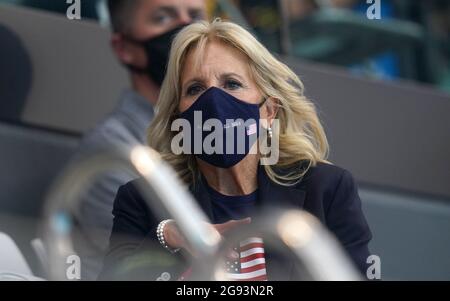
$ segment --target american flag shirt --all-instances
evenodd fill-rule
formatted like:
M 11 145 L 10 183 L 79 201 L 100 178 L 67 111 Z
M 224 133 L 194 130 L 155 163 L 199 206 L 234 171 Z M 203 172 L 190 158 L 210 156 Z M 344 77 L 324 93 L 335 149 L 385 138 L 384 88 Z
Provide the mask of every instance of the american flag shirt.
M 226 266 L 226 274 L 228 279 L 232 281 L 266 281 L 268 280 L 266 268 L 264 248 L 264 244 L 262 239 L 258 237 L 252 237 L 240 242 L 239 246 L 234 247 L 234 251 L 239 254 L 239 258 L 233 259 L 227 257 Z
M 264 245 L 263 240 L 255 233 L 255 237 L 251 237 L 242 241 L 233 248 L 235 252 L 238 256 L 229 257 L 225 259 L 225 266 L 226 278 L 230 280 L 245 281 L 263 281 L 268 280 L 266 271 Z M 214 218 L 214 223 L 219 224 L 227 222 L 231 220 L 239 220 L 248 217 L 252 217 L 255 209 L 258 197 L 258 189 L 249 195 L 233 196 L 227 196 L 220 193 L 208 186 L 205 178 L 204 182 L 211 198 L 212 209 Z

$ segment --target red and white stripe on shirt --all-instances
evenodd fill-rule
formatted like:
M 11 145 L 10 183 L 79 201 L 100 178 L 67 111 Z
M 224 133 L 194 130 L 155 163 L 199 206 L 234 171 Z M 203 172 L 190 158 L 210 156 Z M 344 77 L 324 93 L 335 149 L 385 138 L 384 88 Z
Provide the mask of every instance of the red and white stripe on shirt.
M 234 261 L 227 261 L 226 267 L 227 271 L 227 277 L 229 280 L 242 281 L 268 281 L 266 269 L 264 249 L 264 244 L 262 238 L 253 237 L 240 242 L 240 246 L 234 250 L 239 252 L 239 258 Z

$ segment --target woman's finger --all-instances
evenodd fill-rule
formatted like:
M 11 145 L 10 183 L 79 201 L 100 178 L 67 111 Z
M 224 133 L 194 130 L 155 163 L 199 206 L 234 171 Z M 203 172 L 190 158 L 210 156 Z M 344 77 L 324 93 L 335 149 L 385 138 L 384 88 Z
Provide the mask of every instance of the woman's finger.
M 222 234 L 226 233 L 226 232 L 239 226 L 246 225 L 251 223 L 251 218 L 244 218 L 246 219 L 236 220 L 232 220 L 227 222 L 223 224 L 215 225 L 216 228 L 219 233 Z

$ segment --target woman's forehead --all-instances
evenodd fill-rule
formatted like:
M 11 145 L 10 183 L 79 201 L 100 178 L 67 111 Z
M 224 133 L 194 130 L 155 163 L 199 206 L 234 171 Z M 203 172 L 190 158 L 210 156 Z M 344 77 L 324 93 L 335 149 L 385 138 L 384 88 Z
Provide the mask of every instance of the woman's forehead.
M 248 63 L 248 58 L 241 52 L 235 48 L 220 41 L 213 40 L 209 42 L 203 47 L 195 47 L 188 52 L 186 58 L 182 72 L 181 77 L 183 83 L 193 77 L 208 77 L 216 75 L 219 73 L 236 73 L 242 76 L 249 76 L 250 69 Z

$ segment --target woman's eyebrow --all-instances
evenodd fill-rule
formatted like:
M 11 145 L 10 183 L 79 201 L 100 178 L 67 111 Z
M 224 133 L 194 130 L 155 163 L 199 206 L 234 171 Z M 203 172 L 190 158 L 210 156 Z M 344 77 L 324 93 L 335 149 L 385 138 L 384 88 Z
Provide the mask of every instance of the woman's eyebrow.
M 182 84 L 182 87 L 184 87 L 188 85 L 188 84 L 195 83 L 202 83 L 203 81 L 203 79 L 198 77 L 194 77 L 196 78 L 193 78 L 189 80 Z
M 243 77 L 236 73 L 232 72 L 228 72 L 226 73 L 222 73 L 220 76 L 221 81 L 230 77 L 235 77 L 241 80 L 241 81 L 245 81 Z M 193 78 L 188 80 L 184 83 L 182 83 L 182 87 L 184 87 L 192 83 L 204 83 L 204 79 L 200 77 L 195 77 Z
M 220 76 L 222 79 L 232 77 L 236 77 L 241 80 L 244 81 L 244 78 L 238 74 L 233 72 L 230 72 L 226 73 L 221 74 L 221 76 Z

